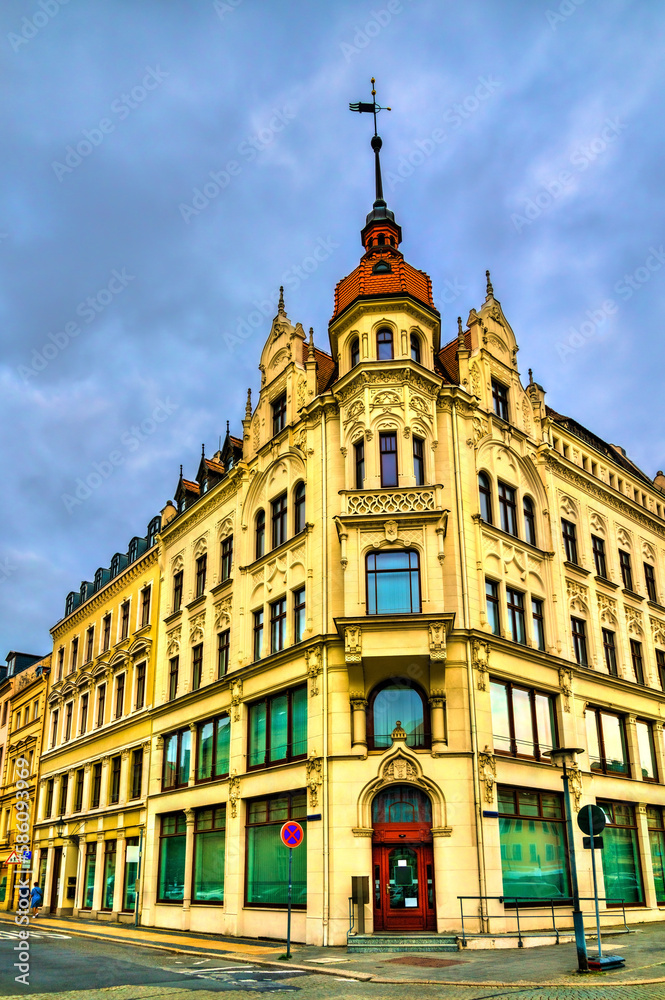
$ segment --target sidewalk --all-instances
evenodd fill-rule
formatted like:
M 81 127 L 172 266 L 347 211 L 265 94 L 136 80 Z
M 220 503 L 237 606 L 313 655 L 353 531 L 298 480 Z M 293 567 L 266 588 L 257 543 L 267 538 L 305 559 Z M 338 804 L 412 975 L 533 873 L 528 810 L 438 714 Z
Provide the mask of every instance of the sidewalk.
M 295 944 L 292 948 L 293 960 L 288 967 L 322 975 L 331 975 L 375 983 L 456 985 L 461 986 L 566 986 L 568 991 L 586 990 L 603 1000 L 603 987 L 624 984 L 632 986 L 665 983 L 665 922 L 661 924 L 643 924 L 629 935 L 607 933 L 603 938 L 603 953 L 625 955 L 627 963 L 626 968 L 607 973 L 578 976 L 575 946 L 571 944 L 533 948 L 459 952 L 446 955 L 373 953 L 348 955 L 346 948 L 325 948 Z M 212 955 L 284 969 L 286 964 L 278 959 L 285 951 L 285 943 L 232 938 L 219 935 L 199 934 L 61 917 L 41 916 L 29 926 L 36 931 L 50 931 L 122 944 L 168 950 L 185 954 Z M 0 930 L 7 931 L 16 928 L 11 913 L 0 917 Z M 589 955 L 595 951 L 595 942 L 588 941 Z

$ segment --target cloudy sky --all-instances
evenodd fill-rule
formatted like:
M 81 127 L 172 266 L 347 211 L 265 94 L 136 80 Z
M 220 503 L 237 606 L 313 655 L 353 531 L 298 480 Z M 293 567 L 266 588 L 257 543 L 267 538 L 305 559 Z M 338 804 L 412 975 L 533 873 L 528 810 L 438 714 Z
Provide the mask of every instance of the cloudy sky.
M 247 387 L 258 388 L 257 360 L 275 308 L 278 285 L 285 284 L 287 311 L 326 346 L 334 283 L 356 265 L 360 254 L 359 232 L 374 195 L 369 120 L 348 112 L 348 101 L 369 100 L 369 77 L 378 77 L 378 100 L 394 109 L 381 116 L 386 197 L 403 228 L 406 259 L 431 274 L 447 340 L 455 336 L 456 316 L 483 302 L 485 268 L 518 338 L 523 377 L 531 366 L 551 405 L 623 447 L 651 477 L 665 465 L 662 313 L 665 267 L 663 208 L 663 6 L 653 0 L 472 0 L 464 4 L 431 0 L 317 0 L 4 0 L 0 11 L 2 176 L 0 187 L 0 416 L 3 478 L 0 553 L 0 651 L 49 652 L 49 628 L 62 616 L 65 596 L 139 533 L 175 490 L 180 464 L 193 476 L 203 441 L 211 454 L 228 421 L 238 434 Z

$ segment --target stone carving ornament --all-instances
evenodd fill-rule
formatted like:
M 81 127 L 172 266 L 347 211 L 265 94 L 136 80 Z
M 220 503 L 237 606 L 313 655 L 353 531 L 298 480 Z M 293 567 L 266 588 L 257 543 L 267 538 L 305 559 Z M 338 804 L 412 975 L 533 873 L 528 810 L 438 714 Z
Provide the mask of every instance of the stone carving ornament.
M 494 755 L 486 744 L 484 751 L 479 753 L 478 763 L 480 779 L 485 788 L 485 798 L 487 803 L 493 803 L 493 797 L 494 787 L 496 780 L 496 765 Z
M 489 669 L 490 647 L 488 643 L 479 639 L 472 639 L 472 663 L 478 674 L 477 682 L 478 690 L 487 691 L 487 678 Z

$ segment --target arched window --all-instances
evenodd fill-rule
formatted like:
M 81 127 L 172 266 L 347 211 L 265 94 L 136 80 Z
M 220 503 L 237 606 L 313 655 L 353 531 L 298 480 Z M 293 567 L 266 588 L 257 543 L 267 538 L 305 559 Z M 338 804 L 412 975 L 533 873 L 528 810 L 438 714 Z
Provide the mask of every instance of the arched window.
M 419 363 L 421 362 L 421 354 L 420 339 L 417 334 L 411 333 L 410 340 L 411 358 L 414 362 Z
M 372 804 L 372 824 L 432 823 L 432 811 L 430 799 L 421 791 L 413 786 L 399 785 L 380 792 L 375 798 Z
M 255 558 L 257 559 L 262 557 L 265 552 L 265 514 L 264 510 L 259 510 L 256 516 L 255 523 Z
M 493 524 L 492 509 L 492 499 L 490 479 L 486 473 L 480 472 L 478 478 L 478 482 L 480 498 L 480 509 L 481 517 L 489 524 Z
M 393 360 L 393 335 L 391 330 L 387 329 L 381 329 L 377 335 L 377 356 L 378 360 Z
M 391 735 L 398 721 L 407 734 L 407 746 L 414 748 L 422 748 L 429 747 L 431 742 L 427 700 L 419 687 L 409 680 L 400 678 L 394 678 L 379 685 L 371 695 L 368 704 L 367 732 L 369 749 L 386 749 L 392 745 Z
M 306 497 L 305 484 L 301 482 L 297 485 L 294 494 L 294 531 L 296 534 L 305 529 L 305 503 Z
M 354 337 L 351 343 L 351 368 L 353 368 L 359 364 L 360 356 L 360 342 L 358 337 Z
M 532 545 L 536 546 L 536 532 L 534 506 L 530 497 L 526 496 L 523 499 L 523 510 L 525 530 L 525 540 Z
M 367 576 L 367 614 L 400 614 L 421 613 L 418 552 L 412 550 L 386 551 L 368 554 L 366 562 Z

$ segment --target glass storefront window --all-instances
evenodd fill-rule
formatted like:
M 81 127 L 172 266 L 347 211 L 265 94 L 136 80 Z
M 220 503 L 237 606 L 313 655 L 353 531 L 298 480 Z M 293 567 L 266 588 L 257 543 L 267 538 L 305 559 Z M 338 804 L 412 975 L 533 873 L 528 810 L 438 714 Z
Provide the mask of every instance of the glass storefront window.
M 392 789 L 379 793 L 372 803 L 372 825 L 387 823 L 393 824 L 412 823 L 426 823 L 431 824 L 432 820 L 431 802 L 427 796 L 416 788 L 409 786 L 398 786 Z
M 138 862 L 130 862 L 126 860 L 125 865 L 123 897 L 122 907 L 123 911 L 133 912 L 135 908 L 136 896 L 136 890 L 135 885 L 138 874 Z M 129 837 L 126 841 L 126 848 L 135 847 L 139 847 L 139 837 Z
M 504 892 L 507 907 L 515 900 L 536 902 L 553 899 L 563 903 L 570 900 L 570 888 L 566 848 L 565 826 L 562 797 L 555 793 L 500 787 L 498 793 L 499 829 Z
M 547 760 L 546 753 L 556 745 L 555 701 L 553 696 L 492 679 L 490 684 L 494 748 L 496 752 Z
M 303 686 L 274 695 L 262 701 L 253 703 L 249 709 L 248 742 L 249 768 L 262 767 L 305 756 L 307 749 L 307 688 Z
M 105 842 L 104 865 L 104 875 L 103 890 L 102 909 L 113 910 L 113 901 L 115 882 L 116 854 L 116 840 Z
M 642 876 L 639 861 L 635 810 L 633 805 L 623 803 L 599 801 L 598 805 L 604 810 L 607 820 L 607 825 L 603 832 L 604 849 L 601 853 L 607 906 L 620 905 L 622 901 L 631 904 L 644 904 Z
M 222 903 L 224 899 L 225 845 L 225 832 L 226 810 L 225 805 L 196 810 L 194 845 L 194 881 L 192 902 L 205 903 Z
M 257 800 L 248 803 L 246 839 L 246 863 L 247 879 L 246 902 L 247 906 L 285 907 L 287 903 L 288 881 L 288 849 L 283 845 L 279 836 L 281 825 L 289 819 L 297 819 L 303 826 L 305 833 L 303 844 L 293 851 L 292 870 L 293 889 L 292 906 L 305 909 L 307 901 L 307 868 L 306 793 L 303 791 L 283 794 L 272 798 Z
M 219 777 L 228 775 L 229 770 L 230 718 L 227 714 L 198 725 L 197 737 L 197 763 L 196 778 L 197 782 L 212 780 Z
M 398 678 L 382 685 L 372 693 L 369 700 L 368 711 L 368 737 L 370 749 L 384 749 L 392 746 L 391 734 L 399 720 L 407 735 L 406 744 L 413 748 L 423 748 L 430 745 L 429 720 L 425 699 L 419 688 L 408 680 L 402 680 Z
M 84 895 L 82 908 L 87 909 L 91 909 L 93 904 L 94 889 L 96 865 L 96 857 L 97 847 L 96 842 L 90 842 L 86 844 L 85 868 L 84 873 Z
M 184 811 L 162 816 L 161 825 L 159 869 L 158 898 L 159 902 L 182 902 L 184 897 L 185 856 L 186 848 L 186 824 Z
M 661 905 L 665 904 L 665 815 L 662 807 L 648 806 L 647 811 L 647 820 L 649 832 L 649 839 L 655 887 L 657 903 Z
M 597 709 L 587 708 L 586 719 L 588 750 L 591 770 L 608 773 L 629 775 L 627 758 L 624 723 L 623 717 Z

